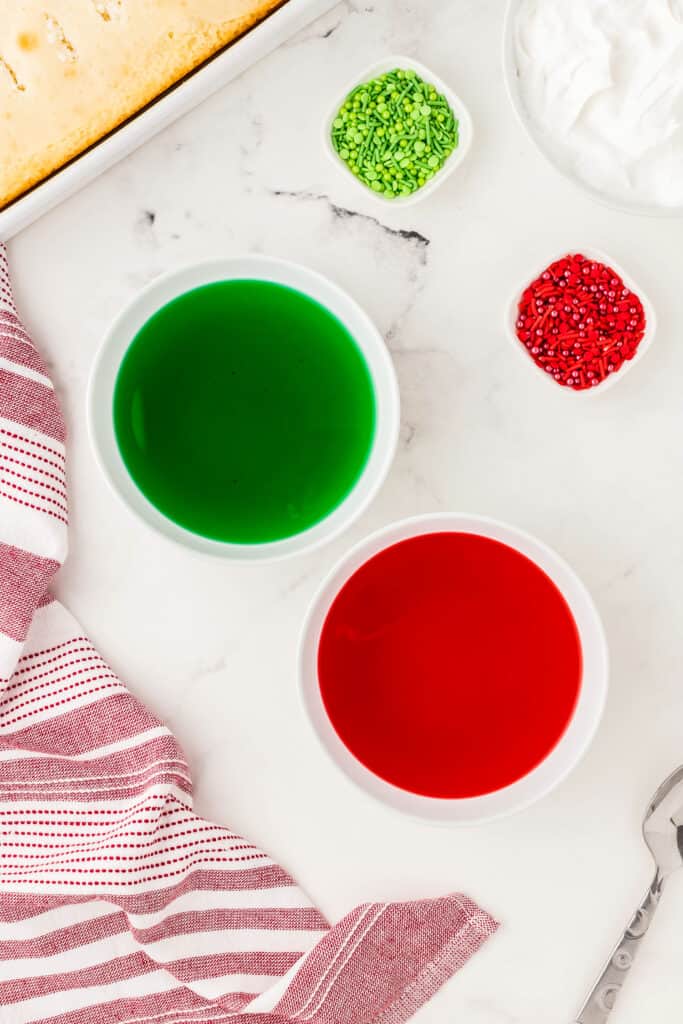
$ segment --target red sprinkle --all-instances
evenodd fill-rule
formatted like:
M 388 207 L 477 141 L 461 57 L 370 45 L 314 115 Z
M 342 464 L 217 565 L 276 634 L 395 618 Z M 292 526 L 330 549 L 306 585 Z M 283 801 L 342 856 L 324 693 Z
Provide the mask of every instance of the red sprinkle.
M 641 300 L 625 284 L 613 268 L 579 254 L 568 254 L 550 265 L 524 290 L 519 303 L 516 325 L 517 336 L 535 363 L 559 384 L 577 390 L 591 389 L 620 370 L 624 362 L 633 358 L 645 334 L 646 318 Z

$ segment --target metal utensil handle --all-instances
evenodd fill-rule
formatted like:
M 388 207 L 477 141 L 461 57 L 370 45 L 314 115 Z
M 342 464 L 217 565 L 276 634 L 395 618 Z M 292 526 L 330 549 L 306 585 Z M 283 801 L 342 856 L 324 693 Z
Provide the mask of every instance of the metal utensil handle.
M 649 927 L 660 899 L 663 879 L 658 871 L 642 902 L 636 911 L 585 1003 L 574 1024 L 603 1024 L 607 1021 L 614 1006 L 618 994 L 638 951 L 642 939 Z

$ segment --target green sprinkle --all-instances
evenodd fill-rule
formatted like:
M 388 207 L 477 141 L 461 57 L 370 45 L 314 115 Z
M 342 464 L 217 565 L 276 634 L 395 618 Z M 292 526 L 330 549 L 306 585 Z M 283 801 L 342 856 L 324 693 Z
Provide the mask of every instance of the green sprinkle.
M 332 122 L 330 132 L 333 148 L 352 173 L 368 188 L 388 199 L 411 195 L 437 174 L 459 142 L 458 131 L 459 125 L 445 97 L 410 69 L 396 68 L 370 81 L 359 84 L 348 94 Z

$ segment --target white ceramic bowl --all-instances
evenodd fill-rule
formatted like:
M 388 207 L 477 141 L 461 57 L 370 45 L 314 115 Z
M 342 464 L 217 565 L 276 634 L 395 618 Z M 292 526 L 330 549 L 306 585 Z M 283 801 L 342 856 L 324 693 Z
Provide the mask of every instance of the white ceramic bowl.
M 517 119 L 529 137 L 548 162 L 568 181 L 599 203 L 624 212 L 640 214 L 645 216 L 676 217 L 683 215 L 683 207 L 668 207 L 656 204 L 648 204 L 635 201 L 629 202 L 594 187 L 574 173 L 559 160 L 550 141 L 539 126 L 530 118 L 522 98 L 519 85 L 519 71 L 516 58 L 514 39 L 514 28 L 516 16 L 523 0 L 508 0 L 504 23 L 502 59 L 506 90 Z
M 530 368 L 538 379 L 542 380 L 547 387 L 552 387 L 555 392 L 584 399 L 602 393 L 618 384 L 626 375 L 648 352 L 653 342 L 656 331 L 656 315 L 651 302 L 643 290 L 625 270 L 614 260 L 600 250 L 584 246 L 579 246 L 565 250 L 545 261 L 530 272 L 515 291 L 505 310 L 505 326 L 506 334 L 514 349 Z M 516 324 L 521 296 L 530 283 L 534 280 L 552 263 L 570 253 L 579 253 L 592 260 L 609 266 L 620 276 L 627 288 L 636 294 L 642 303 L 646 319 L 645 333 L 632 359 L 625 361 L 617 372 L 612 374 L 597 386 L 588 389 L 578 390 L 558 384 L 551 375 L 538 366 L 516 334 Z
M 473 134 L 472 119 L 464 103 L 446 83 L 424 65 L 409 57 L 394 55 L 375 63 L 354 78 L 342 92 L 331 108 L 323 124 L 322 141 L 325 151 L 334 164 L 349 178 L 355 182 L 358 188 L 384 206 L 410 206 L 422 200 L 432 193 L 452 174 L 465 158 L 471 145 Z M 411 196 L 398 196 L 390 200 L 366 187 L 349 169 L 336 152 L 331 141 L 332 124 L 348 94 L 359 85 L 396 68 L 412 70 L 445 97 L 459 122 L 459 143 L 438 172 Z
M 351 297 L 331 281 L 304 266 L 262 256 L 244 256 L 214 260 L 185 267 L 158 278 L 136 296 L 119 315 L 108 330 L 92 368 L 88 396 L 88 420 L 90 437 L 96 458 L 113 490 L 138 518 L 164 536 L 192 550 L 229 559 L 251 562 L 276 559 L 313 549 L 337 535 L 359 517 L 374 497 L 386 476 L 394 456 L 400 424 L 400 399 L 393 363 L 382 338 L 371 320 Z M 358 482 L 343 502 L 321 521 L 300 533 L 279 541 L 259 544 L 225 543 L 202 537 L 179 526 L 159 512 L 140 491 L 129 474 L 120 455 L 113 428 L 112 404 L 115 382 L 123 356 L 138 331 L 157 310 L 182 293 L 207 283 L 230 279 L 257 279 L 283 284 L 308 295 L 333 313 L 352 335 L 364 356 L 373 381 L 376 407 L 376 428 L 370 455 Z
M 562 781 L 581 759 L 596 732 L 605 705 L 608 676 L 608 652 L 602 624 L 589 593 L 573 571 L 558 555 L 537 539 L 509 525 L 479 516 L 437 514 L 417 517 L 397 522 L 375 533 L 356 546 L 341 560 L 324 581 L 313 600 L 303 625 L 298 654 L 301 695 L 306 713 L 320 742 L 335 764 L 364 792 L 396 810 L 433 823 L 450 824 L 470 824 L 510 814 L 538 800 Z M 561 592 L 570 608 L 579 633 L 583 659 L 580 695 L 570 723 L 554 749 L 535 769 L 513 784 L 483 796 L 464 799 L 435 799 L 407 792 L 383 780 L 360 763 L 341 741 L 327 715 L 319 688 L 317 662 L 320 634 L 328 612 L 340 589 L 359 567 L 381 550 L 406 538 L 441 531 L 468 532 L 500 541 L 527 556 L 547 574 Z

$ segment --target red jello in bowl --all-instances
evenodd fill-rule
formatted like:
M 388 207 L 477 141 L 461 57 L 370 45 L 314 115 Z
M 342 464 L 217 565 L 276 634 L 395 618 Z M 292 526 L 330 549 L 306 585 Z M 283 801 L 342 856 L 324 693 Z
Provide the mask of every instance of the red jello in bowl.
M 300 663 L 303 700 L 317 735 L 338 766 L 365 791 L 400 810 L 435 821 L 464 822 L 499 816 L 532 802 L 559 782 L 582 756 L 597 726 L 606 696 L 607 654 L 601 623 L 588 593 L 569 567 L 540 542 L 508 526 L 474 516 L 429 516 L 394 524 L 360 544 L 333 571 L 313 603 L 302 633 Z

